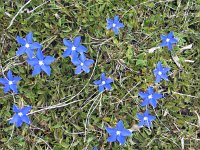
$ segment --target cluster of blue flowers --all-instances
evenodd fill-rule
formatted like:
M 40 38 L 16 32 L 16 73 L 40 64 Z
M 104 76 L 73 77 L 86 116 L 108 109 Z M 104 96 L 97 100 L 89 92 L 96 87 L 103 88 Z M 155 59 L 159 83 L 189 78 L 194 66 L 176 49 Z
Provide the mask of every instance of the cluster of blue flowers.
M 33 36 L 32 32 L 29 32 L 25 39 L 17 35 L 17 41 L 21 46 L 16 53 L 17 57 L 24 54 L 27 54 L 27 63 L 33 67 L 32 76 L 39 74 L 43 71 L 49 76 L 51 75 L 51 66 L 50 68 L 51 63 L 55 61 L 55 58 L 51 56 L 44 56 L 42 50 L 42 45 L 37 42 L 33 42 Z M 67 49 L 63 53 L 62 57 L 70 57 L 72 62 L 76 67 L 75 74 L 79 74 L 83 72 L 88 73 L 90 72 L 90 67 L 95 61 L 91 59 L 87 59 L 85 53 L 87 52 L 87 48 L 81 44 L 81 38 L 82 37 L 78 36 L 72 41 L 65 39 L 64 38 L 63 42 Z M 152 125 L 152 121 L 157 117 L 151 115 L 148 108 L 149 104 L 155 109 L 157 105 L 157 100 L 162 99 L 163 95 L 154 91 L 153 86 L 149 86 L 146 92 L 139 92 L 139 96 L 143 99 L 141 106 L 146 106 L 146 111 L 142 114 L 137 114 L 137 117 L 139 120 L 138 126 L 141 127 L 146 126 L 151 129 Z M 125 140 L 126 136 L 130 136 L 132 133 L 132 131 L 124 128 L 123 121 L 121 120 L 117 123 L 116 128 L 106 127 L 106 130 L 110 135 L 107 140 L 109 142 L 113 142 L 118 141 L 121 145 L 125 144 Z M 19 108 L 15 105 L 13 105 L 13 111 L 15 114 L 10 120 L 9 122 L 16 125 L 16 127 L 20 127 L 23 123 L 30 124 L 31 122 L 28 116 L 28 114 L 32 107 L 30 106 L 24 106 L 23 108 Z M 18 93 L 17 87 L 17 83 L 22 79 L 17 76 L 13 76 L 10 70 L 7 73 L 7 77 L 3 78 L 0 78 L 0 83 L 4 85 L 4 93 L 8 93 L 11 89 L 14 93 Z M 170 70 L 170 68 L 164 67 L 159 60 L 155 69 L 153 72 L 156 79 L 155 82 L 157 84 L 164 80 L 168 80 L 168 76 L 167 74 Z M 103 72 L 100 79 L 93 82 L 97 87 L 100 93 L 106 90 L 111 90 L 112 88 L 111 83 L 114 82 L 112 78 L 107 78 L 105 73 Z M 119 16 L 115 16 L 113 20 L 111 19 L 107 19 L 108 24 L 106 28 L 109 30 L 113 30 L 115 34 L 119 34 L 119 28 L 125 27 L 123 23 L 119 22 Z M 161 47 L 167 46 L 171 52 L 173 45 L 178 42 L 173 36 L 173 32 L 170 32 L 167 36 L 161 35 L 162 42 L 160 46 Z M 94 148 L 95 150 L 98 148 Z

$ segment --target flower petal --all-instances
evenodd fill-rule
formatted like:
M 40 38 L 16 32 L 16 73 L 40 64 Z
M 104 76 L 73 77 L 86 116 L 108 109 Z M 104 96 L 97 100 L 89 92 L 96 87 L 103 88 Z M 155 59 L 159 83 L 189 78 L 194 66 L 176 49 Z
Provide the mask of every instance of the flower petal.
M 14 93 L 18 93 L 17 86 L 15 84 L 11 84 L 13 85 L 10 85 L 10 90 L 11 88 Z
M 4 86 L 4 93 L 6 93 L 10 90 L 10 86 L 8 84 Z
M 162 76 L 158 75 L 157 74 L 155 83 L 160 83 L 161 79 L 161 77 Z
M 163 47 L 167 46 L 167 42 L 165 41 L 163 41 L 160 45 L 160 47 Z
M 80 45 L 81 37 L 82 36 L 77 36 L 74 40 L 74 46 L 77 47 Z
M 114 27 L 113 30 L 115 33 L 115 34 L 119 34 L 119 29 L 116 27 Z
M 162 94 L 158 93 L 154 93 L 153 95 L 153 99 L 158 99 L 162 98 Z
M 25 39 L 24 39 L 19 36 L 16 37 L 18 44 L 19 44 L 24 46 L 26 43 Z
M 46 65 L 50 65 L 55 59 L 55 58 L 50 56 L 46 56 L 44 60 L 44 62 Z
M 100 93 L 104 91 L 104 86 L 103 85 L 99 85 L 98 89 Z
M 12 108 L 13 112 L 18 113 L 19 112 L 19 108 L 14 104 Z
M 63 41 L 64 45 L 68 47 L 72 47 L 73 45 L 71 41 L 66 39 L 63 39 Z
M 116 134 L 116 130 L 117 132 L 116 128 L 114 128 L 106 127 L 106 130 L 110 135 L 115 134 Z
M 119 21 L 119 16 L 115 16 L 114 19 L 114 23 L 118 23 Z
M 33 36 L 32 32 L 29 32 L 26 36 L 26 40 L 28 43 L 32 43 L 32 40 Z
M 16 122 L 16 127 L 20 127 L 22 124 L 23 122 L 20 117 Z
M 127 129 L 124 129 L 121 131 L 121 135 L 124 136 L 129 136 L 133 133 Z
M 41 68 L 49 77 L 51 73 L 51 67 L 47 65 L 42 65 Z
M 77 47 L 77 51 L 80 53 L 87 52 L 87 48 L 85 46 L 81 45 L 80 45 Z
M 147 106 L 149 103 L 149 99 L 147 98 L 143 99 L 145 100 L 139 105 L 143 106 Z
M 26 53 L 30 59 L 33 58 L 34 52 L 34 51 L 29 48 L 26 48 L 25 53 L 26 51 Z
M 42 49 L 38 49 L 37 53 L 36 54 L 36 55 L 39 60 L 43 60 L 44 58 L 44 56 L 41 50 Z
M 10 70 L 7 72 L 7 76 L 8 80 L 13 80 L 13 76 L 11 71 Z
M 148 93 L 144 92 L 139 92 L 139 96 L 144 99 L 147 97 L 148 97 Z
M 43 46 L 39 43 L 37 42 L 33 42 L 35 43 L 30 44 L 30 48 L 33 49 L 41 49 L 42 47 Z
M 107 30 L 110 30 L 113 26 L 113 24 L 108 24 L 106 27 Z
M 148 88 L 148 93 L 149 95 L 154 93 L 154 91 L 152 87 L 150 85 Z
M 81 66 L 77 66 L 75 72 L 75 74 L 80 74 L 82 71 L 82 67 Z
M 95 80 L 93 83 L 96 85 L 98 85 L 102 83 L 102 81 L 100 80 Z
M 86 66 L 89 66 L 93 64 L 94 62 L 94 60 L 90 59 L 89 59 L 84 62 Z
M 33 73 L 32 71 L 32 76 L 34 76 L 38 74 L 42 71 L 41 67 L 39 65 L 35 65 L 34 68 Z
M 113 79 L 111 78 L 107 78 L 105 82 L 108 84 L 113 82 Z
M 101 79 L 102 81 L 106 81 L 106 77 L 105 73 L 102 73 L 101 75 Z
M 26 51 L 26 47 L 25 46 L 21 46 L 16 53 L 17 56 L 24 54 Z
M 168 44 L 167 45 L 169 50 L 172 50 L 172 43 L 168 42 Z
M 15 77 L 13 77 L 13 83 L 16 84 L 18 84 L 16 83 L 22 79 L 22 78 L 17 76 Z
M 124 129 L 123 121 L 121 119 L 117 124 L 116 126 L 117 130 L 121 131 L 122 130 Z
M 21 118 L 21 120 L 27 124 L 30 124 L 31 122 L 28 116 L 27 115 L 23 115 Z
M 9 122 L 11 125 L 11 123 L 15 123 L 20 119 L 18 115 L 16 113 L 11 119 Z
M 107 140 L 108 142 L 112 142 L 116 141 L 117 136 L 115 135 L 111 135 L 111 136 L 107 138 Z
M 107 23 L 109 24 L 113 24 L 113 20 L 111 19 L 106 19 Z
M 161 40 L 166 41 L 167 36 L 161 34 L 160 36 Z
M 125 137 L 123 136 L 117 136 L 117 139 L 121 145 L 124 145 L 125 143 Z
M 25 116 L 29 111 L 30 111 L 32 107 L 30 106 L 26 106 L 22 108 L 21 111 Z
M 9 81 L 3 78 L 0 78 L 0 83 L 3 84 L 7 84 L 8 82 Z
M 171 30 L 167 36 L 169 39 L 173 38 L 173 32 Z
M 109 90 L 112 90 L 112 86 L 109 84 L 105 84 L 104 87 Z
M 27 63 L 32 66 L 38 65 L 38 59 L 36 58 L 32 58 L 34 59 L 27 59 Z
M 82 66 L 83 71 L 85 71 L 87 73 L 91 72 L 90 71 L 90 70 L 87 66 L 83 65 L 85 66 Z
M 70 56 L 72 51 L 71 48 L 69 48 L 64 51 L 62 56 L 65 58 L 66 57 Z

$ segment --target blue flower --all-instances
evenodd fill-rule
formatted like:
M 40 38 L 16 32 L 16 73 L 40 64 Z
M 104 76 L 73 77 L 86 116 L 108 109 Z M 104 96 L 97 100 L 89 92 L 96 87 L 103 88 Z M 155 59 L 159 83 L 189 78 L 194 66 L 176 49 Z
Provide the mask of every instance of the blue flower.
M 51 73 L 51 69 L 49 65 L 55 60 L 55 58 L 50 56 L 46 56 L 45 58 L 41 50 L 42 49 L 38 49 L 37 53 L 36 54 L 36 58 L 28 59 L 27 60 L 28 64 L 29 64 L 34 67 L 34 69 L 32 73 L 32 76 L 34 76 L 38 74 L 43 70 L 49 77 Z
M 178 40 L 174 38 L 173 37 L 173 32 L 170 32 L 169 34 L 165 36 L 161 34 L 161 36 L 160 36 L 162 40 L 162 43 L 160 45 L 161 47 L 168 46 L 168 48 L 171 52 L 172 48 L 172 45 L 178 42 Z
M 154 91 L 152 87 L 148 87 L 148 90 L 147 91 L 143 93 L 144 92 L 139 92 L 139 96 L 145 100 L 141 103 L 141 106 L 146 106 L 150 104 L 154 107 L 152 108 L 156 108 L 157 104 L 157 100 L 161 98 L 162 98 L 162 94 L 156 93 Z
M 15 114 L 11 119 L 9 122 L 9 123 L 14 124 L 15 122 L 16 127 L 20 127 L 22 124 L 24 122 L 29 125 L 30 124 L 30 120 L 28 116 L 27 115 L 27 114 L 30 110 L 32 108 L 31 106 L 27 106 L 20 109 L 15 105 L 13 105 L 13 112 L 15 112 Z
M 3 84 L 4 84 L 4 93 L 6 93 L 11 90 L 15 93 L 17 93 L 18 92 L 17 87 L 17 83 L 20 79 L 21 81 L 21 78 L 17 76 L 15 77 L 13 76 L 11 71 L 9 70 L 7 73 L 7 78 L 0 78 L 0 83 Z
M 82 55 L 78 58 L 76 58 L 72 59 L 72 63 L 77 66 L 75 72 L 75 74 L 80 74 L 83 70 L 85 73 L 89 73 L 90 71 L 90 67 L 89 69 L 90 65 L 92 65 L 94 62 L 94 60 L 90 59 L 86 59 L 85 55 Z
M 153 69 L 154 75 L 156 78 L 156 83 L 158 83 L 162 80 L 161 79 L 167 80 L 165 81 L 168 81 L 168 77 L 167 72 L 171 69 L 169 68 L 163 68 L 163 67 L 160 61 L 159 61 L 157 65 L 157 69 L 156 67 L 154 71 Z
M 97 147 L 93 147 L 95 148 L 92 150 L 98 150 Z
M 125 27 L 124 26 L 124 24 L 119 22 L 119 16 L 115 16 L 114 19 L 115 20 L 110 19 L 106 19 L 106 20 L 108 24 L 106 27 L 108 30 L 112 29 L 115 33 L 116 34 L 120 33 L 119 32 L 119 28 Z
M 81 42 L 81 38 L 82 37 L 78 36 L 74 39 L 73 43 L 70 41 L 66 39 L 63 40 L 64 44 L 67 48 L 64 52 L 62 56 L 65 57 L 71 56 L 73 58 L 77 58 L 79 53 L 83 53 L 87 51 L 87 48 L 85 46 L 81 45 L 80 40 Z
M 116 128 L 111 128 L 107 127 L 106 130 L 110 135 L 110 137 L 106 140 L 109 142 L 115 142 L 117 140 L 121 145 L 125 144 L 125 140 L 126 136 L 129 136 L 133 133 L 127 129 L 125 129 L 122 121 L 121 120 L 117 123 Z
M 16 53 L 17 56 L 18 54 L 18 56 L 23 54 L 26 53 L 30 59 L 31 58 L 32 58 L 34 54 L 34 49 L 42 48 L 42 46 L 37 42 L 33 42 L 32 39 L 33 37 L 32 32 L 29 32 L 26 37 L 26 39 L 24 39 L 19 36 L 17 36 L 17 40 L 18 44 L 22 45 L 18 50 Z
M 152 127 L 152 122 L 156 117 L 149 114 L 149 113 L 148 109 L 147 109 L 144 114 L 137 114 L 137 117 L 140 121 L 138 125 L 140 127 L 144 126 L 145 124 L 148 128 Z
M 96 85 L 98 85 L 99 92 L 102 92 L 106 89 L 111 90 L 112 88 L 110 84 L 111 82 L 112 84 L 113 80 L 114 79 L 108 78 L 107 79 L 105 73 L 102 73 L 101 75 L 101 79 L 99 80 L 94 81 L 93 83 Z

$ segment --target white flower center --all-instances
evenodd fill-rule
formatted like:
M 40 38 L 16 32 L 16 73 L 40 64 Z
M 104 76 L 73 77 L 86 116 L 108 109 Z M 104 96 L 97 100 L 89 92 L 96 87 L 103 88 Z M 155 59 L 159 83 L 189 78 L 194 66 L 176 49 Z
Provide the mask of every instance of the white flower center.
M 113 27 L 115 27 L 117 25 L 113 23 Z
M 12 85 L 14 83 L 11 81 L 9 81 L 9 85 Z
M 19 112 L 18 114 L 20 117 L 23 116 L 22 112 Z
M 153 98 L 151 94 L 150 96 L 149 94 L 148 99 L 152 99 Z
M 117 131 L 116 134 L 119 135 L 121 134 L 121 131 Z
M 102 81 L 102 85 L 103 85 L 107 82 L 104 81 Z
M 146 117 L 144 117 L 145 122 L 147 120 L 149 119 Z
M 79 65 L 83 66 L 85 64 L 82 63 Z
M 29 48 L 30 46 L 27 42 L 25 46 L 27 48 Z
M 39 61 L 39 65 L 41 66 L 44 65 L 43 61 Z
M 72 48 L 73 51 L 77 49 L 76 48 L 74 45 Z
M 162 72 L 160 71 L 157 73 L 160 75 L 162 75 Z
M 166 42 L 169 42 L 171 40 L 168 38 L 167 37 Z

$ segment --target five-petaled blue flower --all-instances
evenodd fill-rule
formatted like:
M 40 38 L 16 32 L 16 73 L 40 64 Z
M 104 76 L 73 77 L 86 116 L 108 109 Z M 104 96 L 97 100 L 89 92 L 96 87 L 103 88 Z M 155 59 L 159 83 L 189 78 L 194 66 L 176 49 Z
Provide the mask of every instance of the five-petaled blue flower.
M 148 128 L 152 127 L 152 122 L 156 117 L 149 114 L 149 113 L 148 109 L 147 109 L 144 114 L 137 114 L 137 117 L 140 121 L 138 125 L 140 127 L 144 126 L 145 124 Z
M 27 106 L 20 109 L 15 105 L 13 105 L 13 112 L 15 112 L 15 114 L 11 119 L 9 122 L 9 123 L 14 124 L 15 122 L 16 127 L 20 127 L 24 121 L 26 124 L 30 124 L 30 120 L 28 116 L 27 115 L 27 114 L 30 110 L 32 108 L 31 106 Z
M 21 81 L 21 78 L 17 76 L 15 77 L 13 76 L 11 71 L 9 70 L 7 73 L 7 78 L 0 78 L 0 83 L 3 84 L 4 84 L 4 93 L 6 93 L 10 90 L 11 90 L 15 93 L 17 93 L 18 92 L 17 87 L 17 83 L 20 79 Z
M 73 59 L 78 57 L 79 52 L 81 54 L 87 51 L 87 48 L 85 46 L 81 45 L 80 40 L 81 42 L 81 38 L 82 37 L 78 36 L 74 39 L 74 41 L 72 42 L 66 39 L 63 40 L 64 44 L 67 48 L 64 52 L 63 55 L 63 57 L 71 56 Z
M 154 75 L 156 78 L 156 83 L 158 83 L 162 80 L 160 79 L 163 79 L 167 81 L 168 81 L 168 75 L 167 74 L 170 69 L 170 68 L 165 67 L 167 68 L 163 68 L 163 67 L 160 61 L 159 61 L 157 65 L 157 69 L 156 67 L 154 71 L 153 69 Z
M 171 32 L 167 35 L 166 36 L 161 34 L 161 36 L 160 36 L 162 40 L 162 43 L 159 45 L 162 47 L 167 46 L 170 51 L 172 50 L 173 43 L 174 44 L 178 42 L 178 40 L 174 38 L 173 37 L 173 32 Z
M 139 96 L 145 100 L 141 103 L 141 106 L 146 106 L 150 104 L 154 107 L 152 108 L 156 108 L 157 104 L 157 100 L 161 98 L 162 98 L 162 94 L 156 93 L 154 91 L 152 87 L 148 87 L 148 90 L 147 91 L 143 93 L 144 92 L 139 92 Z
M 115 33 L 116 34 L 120 33 L 119 32 L 119 28 L 125 27 L 124 26 L 124 24 L 119 22 L 119 16 L 115 16 L 114 19 L 115 20 L 110 19 L 106 19 L 106 20 L 108 24 L 106 27 L 108 30 L 112 29 Z
M 121 120 L 117 123 L 116 128 L 111 128 L 107 127 L 106 130 L 110 135 L 110 137 L 106 140 L 109 142 L 115 142 L 117 140 L 121 145 L 125 144 L 125 140 L 126 136 L 129 136 L 133 133 L 127 129 L 125 129 L 122 121 Z
M 36 54 L 36 58 L 28 59 L 27 60 L 27 61 L 30 65 L 34 67 L 34 69 L 32 73 L 32 76 L 34 76 L 38 74 L 43 70 L 46 74 L 47 73 L 48 76 L 50 76 L 51 72 L 51 67 L 49 66 L 55 59 L 54 57 L 48 56 L 44 57 L 43 53 L 42 53 L 41 49 L 38 49 L 37 53 Z
M 42 47 L 38 42 L 33 42 L 32 38 L 33 38 L 32 32 L 29 32 L 26 37 L 26 39 L 24 39 L 19 36 L 17 36 L 17 40 L 18 44 L 22 45 L 18 50 L 16 53 L 16 55 L 21 55 L 25 53 L 27 54 L 29 58 L 32 58 L 34 54 L 34 50 L 39 48 L 43 48 Z
M 89 73 L 90 71 L 90 70 L 89 66 L 93 64 L 94 62 L 94 60 L 90 59 L 86 59 L 85 55 L 82 55 L 78 58 L 76 58 L 72 59 L 72 63 L 77 66 L 75 72 L 75 74 L 80 74 L 83 70 L 85 73 Z
M 111 90 L 112 88 L 110 84 L 111 82 L 112 84 L 113 80 L 114 79 L 108 78 L 107 79 L 105 73 L 102 73 L 101 75 L 101 79 L 99 80 L 94 81 L 93 83 L 96 85 L 98 85 L 99 92 L 102 92 L 106 89 Z

